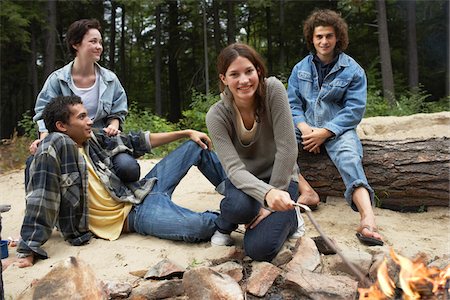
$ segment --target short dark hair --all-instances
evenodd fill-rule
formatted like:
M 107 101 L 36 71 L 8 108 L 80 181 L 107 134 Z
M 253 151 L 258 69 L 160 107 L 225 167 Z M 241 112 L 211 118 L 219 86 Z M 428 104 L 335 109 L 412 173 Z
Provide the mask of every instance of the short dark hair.
M 59 96 L 52 99 L 45 107 L 43 111 L 42 117 L 44 121 L 46 127 L 49 133 L 59 131 L 56 127 L 56 122 L 60 121 L 65 124 L 69 124 L 70 114 L 71 116 L 70 106 L 73 106 L 77 104 L 82 104 L 81 98 L 77 96 Z
M 81 43 L 85 34 L 91 29 L 96 29 L 101 31 L 101 27 L 100 22 L 96 19 L 82 19 L 74 22 L 70 25 L 66 33 L 66 37 L 65 38 L 67 47 L 70 53 L 74 56 L 76 56 L 77 50 L 73 48 L 73 44 L 74 45 Z
M 345 50 L 347 47 L 349 42 L 348 33 L 348 25 L 338 12 L 327 9 L 314 10 L 304 23 L 303 30 L 304 36 L 306 41 L 307 47 L 310 51 L 315 51 L 313 40 L 314 29 L 319 26 L 331 26 L 334 28 L 337 40 L 335 48 L 335 54 Z

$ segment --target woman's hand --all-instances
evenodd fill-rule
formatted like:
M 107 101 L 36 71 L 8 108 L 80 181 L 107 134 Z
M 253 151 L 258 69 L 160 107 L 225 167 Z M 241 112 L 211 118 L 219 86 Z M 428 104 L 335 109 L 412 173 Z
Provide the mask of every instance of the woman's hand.
M 294 209 L 293 202 L 291 199 L 290 195 L 288 192 L 273 188 L 266 195 L 265 199 L 268 205 L 272 210 L 279 211 L 285 211 Z
M 113 125 L 111 123 L 109 126 L 103 129 L 108 136 L 115 136 L 121 133 L 121 131 Z
M 29 147 L 29 151 L 31 155 L 34 155 L 36 152 L 39 145 L 42 140 L 43 139 L 37 139 L 31 143 Z
M 48 132 L 40 132 L 39 135 L 39 139 L 36 140 L 31 143 L 29 147 L 30 154 L 33 155 L 35 154 L 40 143 L 48 134 Z
M 212 148 L 212 142 L 207 134 L 199 131 L 193 130 L 187 130 L 189 138 L 198 144 L 201 148 L 206 150 L 207 149 L 211 150 Z
M 111 121 L 110 119 L 109 125 L 105 128 L 103 129 L 108 136 L 115 136 L 121 133 L 120 129 L 119 131 L 120 123 L 119 119 L 112 119 Z
M 255 218 L 251 223 L 245 225 L 245 228 L 248 229 L 248 228 L 252 229 L 256 227 L 262 220 L 271 214 L 271 212 L 263 207 L 261 207 L 258 214 Z

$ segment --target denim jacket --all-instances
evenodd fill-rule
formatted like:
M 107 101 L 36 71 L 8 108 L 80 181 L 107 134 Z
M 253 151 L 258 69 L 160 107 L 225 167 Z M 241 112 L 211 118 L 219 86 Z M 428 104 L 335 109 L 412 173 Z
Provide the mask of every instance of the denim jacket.
M 111 119 L 119 119 L 120 123 L 122 124 L 128 111 L 127 104 L 127 97 L 125 91 L 117 77 L 113 72 L 96 64 L 97 70 L 100 74 L 100 86 L 98 108 L 92 125 L 97 128 L 102 128 L 107 127 Z M 73 61 L 50 74 L 37 98 L 35 109 L 35 115 L 32 119 L 39 125 L 39 132 L 47 132 L 42 116 L 43 109 L 50 102 L 52 98 L 59 96 L 69 96 L 74 95 L 72 81 L 72 76 L 71 72 L 73 64 Z
M 367 92 L 367 80 L 363 69 L 354 59 L 344 53 L 341 53 L 335 65 L 330 72 L 325 78 L 321 88 L 319 88 L 318 75 L 316 68 L 313 61 L 313 54 L 308 55 L 293 68 L 288 84 L 288 97 L 293 117 L 294 125 L 297 126 L 300 122 L 304 122 L 313 127 L 325 128 L 334 133 L 336 138 L 346 131 L 355 128 L 360 123 L 365 111 Z

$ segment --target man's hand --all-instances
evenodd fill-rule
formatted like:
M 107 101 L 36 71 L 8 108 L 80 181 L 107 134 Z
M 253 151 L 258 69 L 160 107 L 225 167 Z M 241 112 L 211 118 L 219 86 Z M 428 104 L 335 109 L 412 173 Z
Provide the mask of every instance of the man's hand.
M 194 130 L 188 130 L 188 134 L 189 138 L 198 144 L 201 148 L 206 150 L 207 149 L 211 150 L 212 148 L 212 142 L 207 134 L 205 133 Z
M 313 132 L 313 128 L 306 123 L 307 122 L 301 122 L 303 123 L 299 123 L 298 126 L 297 126 L 300 131 L 302 135 L 303 145 L 306 140 L 305 141 L 305 137 Z M 315 154 L 319 154 L 320 152 L 320 146 L 319 148 L 313 150 L 308 152 L 312 152 Z M 302 149 L 307 150 L 305 147 Z
M 245 228 L 248 229 L 248 228 L 252 229 L 256 227 L 262 220 L 271 214 L 271 212 L 263 207 L 261 207 L 258 214 L 255 218 L 251 223 L 245 225 Z
M 273 188 L 275 189 L 272 189 L 266 194 L 265 199 L 268 205 L 272 210 L 279 211 L 285 211 L 294 209 L 293 202 L 288 192 L 277 189 Z
M 33 266 L 34 262 L 34 255 L 30 255 L 30 256 L 23 258 L 17 258 L 16 262 L 14 264 L 18 266 L 20 268 L 24 268 Z
M 320 146 L 329 138 L 333 136 L 333 133 L 327 129 L 323 128 L 312 128 L 312 132 L 308 134 L 304 135 L 302 135 L 303 142 L 302 143 L 304 147 L 302 148 L 305 150 L 309 152 L 318 153 L 320 153 Z

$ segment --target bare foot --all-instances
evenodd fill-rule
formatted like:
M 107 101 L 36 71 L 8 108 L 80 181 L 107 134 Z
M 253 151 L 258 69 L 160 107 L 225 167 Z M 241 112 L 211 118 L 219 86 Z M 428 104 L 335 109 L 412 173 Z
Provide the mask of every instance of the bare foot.
M 297 202 L 303 204 L 310 206 L 317 206 L 320 201 L 320 199 L 317 193 L 312 189 L 309 190 L 305 191 L 304 190 L 301 194 Z
M 20 268 L 30 267 L 33 266 L 34 262 L 34 256 L 32 255 L 29 256 L 24 258 L 18 258 L 15 263 L 15 265 L 16 265 Z

